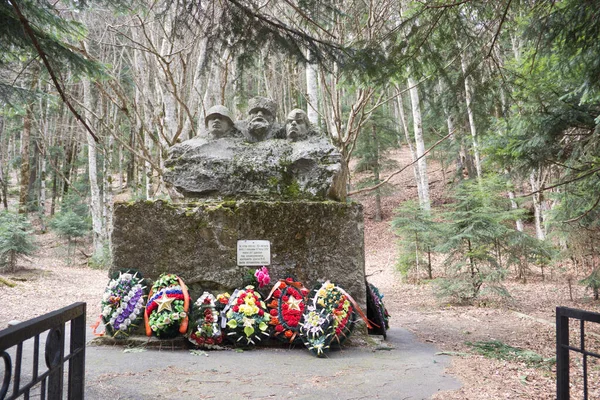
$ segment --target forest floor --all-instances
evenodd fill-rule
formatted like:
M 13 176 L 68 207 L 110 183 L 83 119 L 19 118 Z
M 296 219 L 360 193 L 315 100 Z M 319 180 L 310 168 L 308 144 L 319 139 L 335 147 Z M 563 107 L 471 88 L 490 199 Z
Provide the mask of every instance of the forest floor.
M 571 289 L 559 265 L 548 271 L 543 280 L 539 271 L 530 271 L 526 283 L 508 278 L 505 285 L 510 294 L 509 298 L 480 298 L 475 305 L 458 305 L 436 298 L 433 281 L 421 280 L 417 283 L 404 280 L 396 271 L 397 239 L 390 227 L 395 210 L 403 201 L 417 197 L 411 168 L 391 179 L 392 194 L 382 198 L 383 220 L 379 222 L 374 221 L 374 201 L 372 196 L 363 196 L 356 199 L 364 204 L 366 268 L 369 281 L 376 285 L 385 296 L 384 301 L 391 316 L 390 325 L 412 331 L 421 341 L 434 344 L 440 352 L 452 356 L 452 364 L 447 372 L 459 379 L 463 386 L 455 391 L 438 393 L 433 399 L 555 399 L 555 367 L 553 363 L 537 362 L 531 352 L 535 352 L 545 361 L 555 356 L 555 307 L 564 306 L 600 312 L 600 304 L 590 299 L 591 293 L 576 283 L 582 276 L 575 276 Z M 79 301 L 88 302 L 88 321 L 94 321 L 98 314 L 98 305 L 108 279 L 106 271 L 89 268 L 85 254 L 89 251 L 89 243 L 83 243 L 69 256 L 65 241 L 50 233 L 35 234 L 39 248 L 29 260 L 22 261 L 20 270 L 13 273 L 0 273 L 0 277 L 14 283 L 14 287 L 0 286 L 0 328 L 5 327 L 10 320 L 25 320 Z M 492 341 L 524 350 L 525 358 L 509 359 L 510 353 L 505 351 L 499 360 L 479 354 L 469 343 Z M 438 164 L 430 163 L 431 196 L 433 205 L 445 203 L 445 179 Z M 589 398 L 600 398 L 600 362 L 591 358 L 588 362 L 590 389 Z M 581 358 L 572 355 L 572 399 L 581 398 Z M 586 345 L 593 351 L 600 354 L 600 330 L 594 332 L 586 327 Z M 391 154 L 399 166 L 410 163 L 410 156 L 403 150 Z M 442 276 L 443 268 L 438 261 L 433 270 L 435 276 Z

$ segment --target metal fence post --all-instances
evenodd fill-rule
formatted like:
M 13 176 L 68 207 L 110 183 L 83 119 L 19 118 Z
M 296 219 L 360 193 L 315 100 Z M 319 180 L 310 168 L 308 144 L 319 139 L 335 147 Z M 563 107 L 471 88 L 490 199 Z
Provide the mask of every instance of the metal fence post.
M 84 398 L 84 391 L 85 385 L 84 381 L 85 375 L 85 346 L 86 334 L 85 330 L 86 326 L 86 304 L 83 304 L 83 314 L 71 321 L 71 330 L 70 353 L 75 355 L 69 360 L 68 395 L 68 400 L 78 400 Z
M 569 384 L 570 380 L 569 371 L 569 318 L 563 314 L 562 307 L 556 307 L 556 361 L 557 391 L 557 400 L 569 400 L 570 398 Z

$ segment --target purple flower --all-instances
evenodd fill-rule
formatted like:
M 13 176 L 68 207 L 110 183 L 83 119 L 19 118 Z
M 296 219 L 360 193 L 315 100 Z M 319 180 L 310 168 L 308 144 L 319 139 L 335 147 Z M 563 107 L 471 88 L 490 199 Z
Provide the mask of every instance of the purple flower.
M 124 320 L 125 318 L 121 315 L 119 315 L 116 319 L 116 323 L 121 324 Z

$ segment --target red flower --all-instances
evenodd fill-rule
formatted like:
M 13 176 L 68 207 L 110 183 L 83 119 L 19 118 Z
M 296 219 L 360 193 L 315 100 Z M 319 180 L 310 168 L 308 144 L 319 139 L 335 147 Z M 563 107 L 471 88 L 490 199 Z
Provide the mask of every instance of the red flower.
M 281 295 L 281 291 L 282 290 L 278 289 L 273 293 L 273 295 L 275 298 L 279 298 Z
M 238 312 L 239 311 L 239 307 L 240 306 L 236 305 L 232 307 L 232 309 L 234 312 Z
M 238 298 L 237 303 L 238 305 L 242 305 L 244 302 L 243 298 L 239 297 L 241 298 Z
M 289 300 L 289 296 L 283 296 L 283 300 L 284 302 L 288 302 Z
M 262 317 L 264 314 L 264 313 L 263 309 L 259 309 L 258 314 L 258 315 Z
M 270 315 L 276 317 L 278 315 L 278 311 L 275 309 L 271 309 L 270 311 Z
M 211 338 L 207 338 L 206 341 L 207 344 L 214 344 L 214 340 Z
M 288 283 L 294 283 L 293 279 L 290 277 L 289 277 L 284 280 Z
M 282 332 L 284 331 L 284 327 L 280 324 L 276 326 L 275 329 L 278 332 Z
M 204 299 L 203 303 L 206 304 L 210 304 L 211 300 L 208 296 Z
M 308 295 L 309 291 L 308 289 L 304 288 L 301 289 L 303 295 L 306 296 Z

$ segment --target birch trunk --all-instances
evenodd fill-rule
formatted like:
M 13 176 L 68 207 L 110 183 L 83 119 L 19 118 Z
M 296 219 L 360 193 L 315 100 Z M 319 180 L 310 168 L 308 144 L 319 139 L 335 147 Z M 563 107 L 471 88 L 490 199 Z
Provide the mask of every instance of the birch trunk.
M 546 234 L 544 227 L 544 216 L 543 209 L 542 192 L 540 191 L 543 187 L 545 182 L 545 176 L 546 174 L 541 171 L 534 169 L 530 175 L 530 181 L 531 187 L 533 192 L 535 192 L 532 196 L 533 200 L 534 212 L 534 216 L 536 231 L 536 237 L 540 240 L 545 240 Z
M 416 152 L 409 134 L 408 125 L 405 114 L 403 101 L 402 94 L 400 94 L 400 88 L 396 87 L 397 97 L 397 105 L 398 113 L 402 128 L 405 138 L 408 147 L 410 151 L 413 169 L 419 200 L 419 204 L 423 204 L 423 199 L 422 188 L 418 166 Z M 400 140 L 398 140 L 398 141 L 400 145 Z
M 419 178 L 417 179 L 421 182 L 422 196 L 421 208 L 425 210 L 430 210 L 430 202 L 428 188 L 427 163 L 426 164 L 425 149 L 422 127 L 422 120 L 419 99 L 418 89 L 413 78 L 408 78 L 408 83 L 411 100 L 411 105 L 413 117 L 413 125 L 416 148 L 416 152 Z
M 88 153 L 88 172 L 90 188 L 90 213 L 92 218 L 93 244 L 94 249 L 93 254 L 95 258 L 100 259 L 103 257 L 103 244 L 104 239 L 102 221 L 102 201 L 100 196 L 100 192 L 98 184 L 97 157 L 97 148 L 96 143 L 91 136 L 86 134 Z M 92 105 L 90 81 L 87 79 L 83 79 L 84 103 L 85 107 L 84 114 L 88 124 L 91 120 L 91 113 Z
M 30 177 L 29 170 L 30 145 L 29 147 L 32 121 L 32 108 L 30 103 L 26 107 L 26 113 L 24 117 L 23 128 L 21 138 L 21 152 L 20 181 L 19 212 L 20 213 L 27 213 L 29 178 Z
M 318 115 L 317 111 L 318 107 L 318 80 L 317 69 L 315 65 L 307 61 L 306 68 L 306 74 L 307 90 L 306 94 L 307 100 L 307 115 L 309 120 L 312 125 L 317 126 L 318 122 Z M 310 51 L 307 51 L 307 57 L 310 61 Z
M 508 193 L 511 205 L 511 209 L 515 210 L 519 208 L 515 199 L 516 197 L 514 191 L 508 191 Z M 523 222 L 521 219 L 517 219 L 516 222 L 516 227 L 517 231 L 522 232 L 523 232 L 524 227 Z
M 472 100 L 470 78 L 467 74 L 466 65 L 463 57 L 461 55 L 461 66 L 463 74 L 464 80 L 465 93 L 466 105 L 468 116 L 470 129 L 472 137 L 473 147 L 473 151 L 474 161 L 477 175 L 478 179 L 482 177 L 482 171 L 480 159 L 478 142 L 476 129 L 472 107 Z
M 375 181 L 377 184 L 380 182 L 380 178 L 379 169 L 380 169 L 379 162 L 379 144 L 377 136 L 377 129 L 375 124 L 373 123 L 371 137 L 372 135 L 373 144 L 375 148 L 375 163 L 373 173 L 374 173 Z M 375 221 L 379 223 L 382 219 L 381 198 L 379 187 L 375 191 Z

